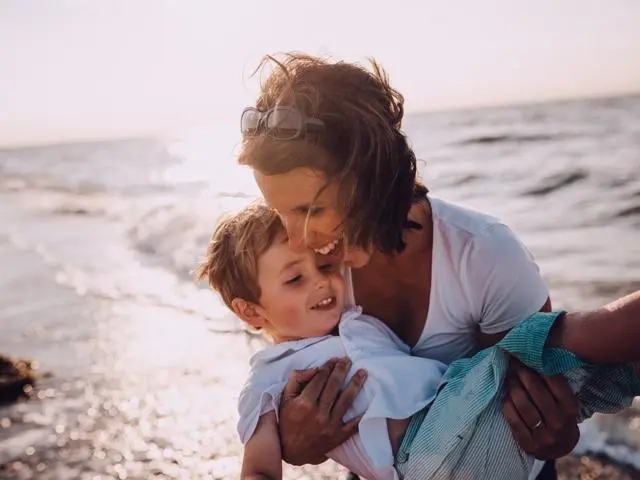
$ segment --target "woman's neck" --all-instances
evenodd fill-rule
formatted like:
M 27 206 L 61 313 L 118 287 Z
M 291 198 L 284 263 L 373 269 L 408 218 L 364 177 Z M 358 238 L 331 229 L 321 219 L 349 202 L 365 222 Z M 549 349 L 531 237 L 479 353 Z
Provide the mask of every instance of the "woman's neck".
M 352 270 L 356 302 L 363 307 L 365 312 L 378 318 L 385 323 L 409 345 L 416 343 L 424 327 L 428 310 L 431 279 L 431 268 L 433 236 L 433 224 L 430 206 L 426 200 L 413 205 L 408 217 L 412 221 L 420 225 L 422 229 L 407 229 L 405 233 L 406 246 L 402 253 L 388 256 L 376 250 L 367 265 L 360 269 Z

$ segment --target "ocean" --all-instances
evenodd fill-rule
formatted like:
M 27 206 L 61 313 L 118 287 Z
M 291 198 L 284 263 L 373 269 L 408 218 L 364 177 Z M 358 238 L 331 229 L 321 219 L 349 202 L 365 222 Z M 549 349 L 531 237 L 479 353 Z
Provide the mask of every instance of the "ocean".
M 247 359 L 261 341 L 247 332 L 212 293 L 194 283 L 192 275 L 220 214 L 243 206 L 259 195 L 250 171 L 234 164 L 234 155 L 240 140 L 233 121 L 233 125 L 195 130 L 164 139 L 134 139 L 0 150 L 0 353 L 36 359 L 43 374 L 34 399 L 0 409 L 0 478 L 76 479 L 92 478 L 237 478 L 241 448 L 235 434 L 235 400 L 247 368 Z M 554 308 L 576 309 L 593 307 L 640 288 L 640 95 L 614 98 L 408 115 L 404 127 L 420 160 L 420 174 L 434 195 L 504 219 L 532 251 L 550 288 Z M 640 470 L 640 405 L 619 416 L 599 416 L 582 426 L 582 437 L 575 453 L 595 453 Z M 288 468 L 286 478 L 336 478 L 342 471 L 330 463 L 320 467 Z

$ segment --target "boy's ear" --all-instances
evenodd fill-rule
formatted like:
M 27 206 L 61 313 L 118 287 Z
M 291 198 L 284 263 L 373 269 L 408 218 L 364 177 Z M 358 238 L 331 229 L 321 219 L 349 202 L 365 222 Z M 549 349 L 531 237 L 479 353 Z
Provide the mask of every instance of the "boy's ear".
M 260 314 L 256 304 L 252 303 L 240 298 L 234 298 L 231 303 L 232 310 L 240 319 L 251 326 L 256 329 L 263 329 L 266 324 L 266 319 Z

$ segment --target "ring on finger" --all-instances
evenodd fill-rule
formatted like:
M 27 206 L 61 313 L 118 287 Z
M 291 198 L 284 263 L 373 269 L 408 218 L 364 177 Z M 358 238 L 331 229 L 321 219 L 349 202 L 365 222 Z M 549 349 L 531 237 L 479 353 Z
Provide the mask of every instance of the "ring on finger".
M 543 422 L 541 418 L 531 429 L 532 431 L 537 429 L 543 426 Z

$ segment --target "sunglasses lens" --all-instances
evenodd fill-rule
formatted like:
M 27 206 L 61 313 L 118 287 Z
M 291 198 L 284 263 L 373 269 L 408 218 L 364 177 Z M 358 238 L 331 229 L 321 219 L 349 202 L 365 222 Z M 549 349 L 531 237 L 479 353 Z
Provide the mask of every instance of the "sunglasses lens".
M 261 113 L 259 111 L 252 109 L 248 109 L 243 112 L 241 119 L 241 133 L 254 133 L 258 128 L 260 121 L 261 117 Z
M 269 131 L 279 138 L 292 138 L 298 135 L 302 127 L 303 121 L 301 114 L 298 110 L 290 108 L 276 108 L 269 113 L 266 124 Z

